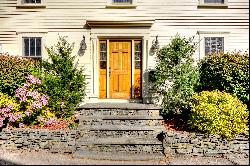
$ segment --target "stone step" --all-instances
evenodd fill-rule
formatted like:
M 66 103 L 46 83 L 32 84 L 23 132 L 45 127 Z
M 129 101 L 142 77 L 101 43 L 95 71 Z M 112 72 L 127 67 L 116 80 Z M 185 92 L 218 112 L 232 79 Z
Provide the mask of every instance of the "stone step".
M 114 109 L 86 109 L 81 111 L 75 112 L 78 114 L 84 116 L 91 116 L 95 115 L 95 116 L 99 115 L 104 116 L 134 116 L 138 115 L 149 116 L 159 116 L 160 112 L 159 110 L 132 110 Z
M 141 126 L 159 126 L 163 125 L 164 120 L 103 120 L 97 119 L 91 120 L 92 119 L 88 120 L 83 120 L 79 121 L 79 127 L 84 127 L 86 125 L 121 125 L 132 126 L 136 125 Z
M 131 153 L 123 153 L 119 152 L 114 154 L 115 153 L 105 152 L 105 153 L 89 151 L 79 150 L 75 152 L 77 153 L 72 154 L 77 158 L 84 158 L 102 160 L 115 160 L 120 161 L 118 160 L 125 161 L 129 161 L 133 160 L 140 161 L 144 161 L 161 160 L 165 158 L 165 157 L 161 152 L 159 153 L 151 154 L 147 154 L 139 153 L 141 154 Z
M 142 126 L 134 125 L 130 126 L 126 125 L 80 125 L 79 124 L 78 129 L 83 130 L 107 130 L 112 131 L 110 130 L 115 131 L 113 130 L 122 131 L 160 131 L 158 132 L 163 131 L 165 130 L 164 126 Z
M 157 136 L 160 132 L 159 132 L 152 130 L 89 130 L 84 133 L 83 138 L 95 137 L 98 138 L 113 138 L 130 137 L 132 139 L 136 137 L 136 138 L 138 137 L 146 139 L 151 138 L 156 138 Z
M 120 153 L 126 154 L 124 153 L 133 154 L 159 154 L 163 153 L 164 150 L 162 145 L 160 144 L 98 144 L 94 145 L 92 144 L 86 145 L 82 144 L 84 145 L 78 145 L 76 151 L 80 151 L 80 150 L 89 152 L 102 153 L 111 153 L 115 154 Z
M 87 138 L 82 138 L 77 141 L 77 145 L 79 146 L 80 145 L 162 145 L 162 142 L 158 140 L 157 139 L 157 138 L 146 139 L 142 138 L 135 138 L 131 139 L 130 137 L 112 138 L 92 138 L 94 137 L 86 139 Z
M 101 120 L 163 120 L 163 117 L 158 115 L 150 115 L 152 116 L 146 115 L 135 115 L 131 116 L 125 115 L 93 115 L 91 116 L 79 116 L 76 118 L 80 121 L 85 120 L 98 120 L 96 119 Z
M 149 104 L 133 103 L 107 103 L 101 102 L 103 103 L 87 103 L 77 108 L 77 110 L 90 109 L 119 109 L 130 110 L 134 109 L 139 110 L 160 110 L 161 108 L 162 107 L 153 104 Z

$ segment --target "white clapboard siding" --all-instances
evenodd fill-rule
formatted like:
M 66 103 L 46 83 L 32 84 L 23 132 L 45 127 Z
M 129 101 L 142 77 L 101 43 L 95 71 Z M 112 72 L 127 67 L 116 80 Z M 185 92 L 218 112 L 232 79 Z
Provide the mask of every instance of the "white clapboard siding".
M 199 0 L 137 0 L 137 7 L 129 9 L 120 9 L 106 8 L 107 0 L 46 0 L 46 8 L 21 8 L 17 7 L 17 0 L 0 0 L 0 43 L 4 51 L 14 55 L 21 55 L 17 32 L 43 32 L 46 36 L 46 45 L 49 46 L 55 44 L 58 34 L 61 35 L 69 36 L 70 42 L 75 42 L 75 48 L 74 53 L 76 54 L 83 34 L 86 37 L 87 49 L 84 56 L 78 58 L 81 66 L 85 66 L 85 72 L 87 76 L 89 84 L 87 92 L 91 94 L 93 81 L 93 72 L 90 36 L 90 31 L 83 28 L 85 20 L 149 20 L 154 19 L 155 21 L 150 31 L 150 44 L 158 34 L 161 47 L 169 43 L 171 37 L 178 33 L 187 36 L 195 36 L 195 41 L 199 42 L 197 31 L 214 31 L 229 32 L 228 37 L 228 50 L 247 50 L 249 47 L 249 0 L 228 0 L 228 8 L 198 8 Z M 155 64 L 155 56 L 148 56 L 148 68 L 154 68 Z M 200 53 L 196 51 L 196 56 Z

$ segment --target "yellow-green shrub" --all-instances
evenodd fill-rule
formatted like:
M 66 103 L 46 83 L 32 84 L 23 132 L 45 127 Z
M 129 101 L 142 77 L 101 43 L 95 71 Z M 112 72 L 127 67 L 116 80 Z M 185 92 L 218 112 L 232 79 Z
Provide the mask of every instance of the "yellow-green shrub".
M 227 93 L 216 90 L 214 91 L 203 91 L 199 93 L 196 93 L 193 95 L 191 107 L 191 114 L 190 118 L 188 122 L 190 128 L 198 130 L 208 134 L 212 134 L 219 135 L 225 138 L 232 138 L 240 134 L 247 134 L 248 130 L 248 117 L 249 113 L 247 110 L 247 106 L 238 99 Z

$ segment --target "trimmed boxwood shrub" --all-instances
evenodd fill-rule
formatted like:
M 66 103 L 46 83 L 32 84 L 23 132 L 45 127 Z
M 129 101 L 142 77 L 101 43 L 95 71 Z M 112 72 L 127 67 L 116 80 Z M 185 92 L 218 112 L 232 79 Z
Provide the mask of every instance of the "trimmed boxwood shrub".
M 247 110 L 247 106 L 238 99 L 234 97 L 228 93 L 216 90 L 214 91 L 204 91 L 193 95 L 191 107 L 190 118 L 188 122 L 190 128 L 193 129 L 204 132 L 204 133 L 211 134 L 219 135 L 225 138 L 232 138 L 240 134 L 247 134 L 249 129 L 248 126 L 248 119 L 249 113 Z
M 26 77 L 30 74 L 34 74 L 39 72 L 38 62 L 31 59 L 19 57 L 20 56 L 11 56 L 7 54 L 0 54 L 0 92 L 7 94 L 10 96 L 14 96 L 15 94 L 15 90 L 21 87 L 26 81 Z
M 237 96 L 240 100 L 246 104 L 248 104 L 248 109 L 249 107 L 249 56 L 246 54 L 241 54 L 239 52 L 235 53 L 228 53 L 208 56 L 199 63 L 200 77 L 200 90 L 213 90 L 217 89 L 221 91 L 225 91 L 233 95 Z

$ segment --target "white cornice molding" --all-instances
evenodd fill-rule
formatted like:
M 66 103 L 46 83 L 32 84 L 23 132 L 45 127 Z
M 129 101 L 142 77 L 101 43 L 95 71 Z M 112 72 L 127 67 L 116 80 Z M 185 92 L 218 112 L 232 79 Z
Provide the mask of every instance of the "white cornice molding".
M 150 27 L 154 24 L 155 20 L 111 20 L 86 20 L 86 24 L 91 28 L 96 28 L 113 27 L 118 27 L 116 28 L 123 27 Z

